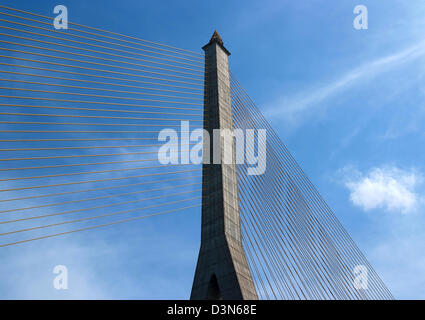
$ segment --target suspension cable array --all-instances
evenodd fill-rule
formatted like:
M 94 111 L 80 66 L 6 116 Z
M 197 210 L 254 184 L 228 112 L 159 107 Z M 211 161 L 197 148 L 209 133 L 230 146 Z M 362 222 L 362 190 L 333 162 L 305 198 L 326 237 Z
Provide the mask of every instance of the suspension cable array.
M 266 150 L 267 164 L 265 173 L 261 175 L 247 175 L 248 164 L 238 165 L 238 185 L 240 192 L 240 206 L 244 245 L 258 294 L 264 299 L 393 299 L 392 295 L 370 264 L 320 195 L 269 124 L 244 90 L 234 75 L 231 75 L 231 86 L 234 127 L 242 129 L 267 129 L 267 139 L 263 146 Z M 357 275 L 354 269 L 358 266 L 364 267 L 367 271 L 368 283 L 367 288 L 355 285 Z
M 0 5 L 0 249 L 39 240 L 53 238 L 139 220 L 165 214 L 190 211 L 201 206 L 202 173 L 201 166 L 180 161 L 180 151 L 195 145 L 202 145 L 202 141 L 181 142 L 179 137 L 203 126 L 204 86 L 204 55 L 197 52 L 72 22 L 67 30 L 55 30 L 52 17 Z M 237 171 L 243 246 L 258 295 L 262 299 L 394 299 L 388 289 L 235 77 L 230 75 L 234 129 L 266 129 L 267 139 L 262 146 L 266 149 L 267 165 L 264 174 L 248 175 L 249 164 L 240 164 Z M 162 150 L 164 141 L 157 139 L 164 129 L 176 132 L 176 136 L 168 141 L 169 151 Z M 358 287 L 356 270 L 359 266 L 367 272 L 367 287 Z M 249 152 L 259 152 L 251 145 L 246 143 Z M 164 164 L 165 157 L 178 161 Z
M 163 214 L 186 211 L 201 205 L 201 167 L 189 164 L 163 164 L 160 160 L 179 157 L 179 150 L 195 144 L 179 142 L 178 137 L 194 128 L 203 127 L 203 57 L 201 53 L 71 22 L 67 30 L 56 30 L 53 26 L 53 18 L 0 5 L 0 248 L 138 220 Z M 178 135 L 176 141 L 168 141 L 173 151 L 161 151 L 162 142 L 157 139 L 163 129 L 175 130 Z M 181 128 L 182 121 L 188 122 L 190 130 Z

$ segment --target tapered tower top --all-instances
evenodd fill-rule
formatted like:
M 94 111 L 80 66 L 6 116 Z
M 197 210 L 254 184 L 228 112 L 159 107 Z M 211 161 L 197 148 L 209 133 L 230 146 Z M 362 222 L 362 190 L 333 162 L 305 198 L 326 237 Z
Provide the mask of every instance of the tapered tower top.
M 215 30 L 210 40 L 202 49 L 205 50 L 210 45 L 214 43 L 218 44 L 226 53 L 228 55 L 230 55 L 230 53 L 224 46 L 224 45 L 223 41 L 221 37 L 217 31 L 218 30 Z
M 222 45 L 223 45 L 223 41 L 221 37 L 218 33 L 217 30 L 215 30 L 210 40 L 210 42 L 216 42 Z

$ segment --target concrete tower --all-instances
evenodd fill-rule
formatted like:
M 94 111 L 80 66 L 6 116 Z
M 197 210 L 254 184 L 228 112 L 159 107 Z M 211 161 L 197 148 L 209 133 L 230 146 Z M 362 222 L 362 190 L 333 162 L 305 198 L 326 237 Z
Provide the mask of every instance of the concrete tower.
M 209 164 L 203 163 L 203 173 L 201 245 L 192 289 L 191 298 L 195 300 L 214 299 L 229 299 L 252 300 L 258 299 L 241 241 L 241 233 L 238 197 L 237 177 L 235 164 L 213 164 L 213 152 L 211 152 Z M 224 47 L 223 42 L 216 30 L 209 43 L 203 47 L 205 54 L 205 81 L 204 104 L 204 127 L 209 133 L 210 139 L 203 139 L 206 141 L 210 140 L 210 150 L 212 151 L 213 135 L 213 129 L 228 129 L 233 130 L 230 83 L 228 61 L 229 51 Z M 234 155 L 235 149 L 234 142 L 231 147 Z M 220 153 L 222 161 L 224 151 Z M 223 144 L 219 147 L 223 151 Z

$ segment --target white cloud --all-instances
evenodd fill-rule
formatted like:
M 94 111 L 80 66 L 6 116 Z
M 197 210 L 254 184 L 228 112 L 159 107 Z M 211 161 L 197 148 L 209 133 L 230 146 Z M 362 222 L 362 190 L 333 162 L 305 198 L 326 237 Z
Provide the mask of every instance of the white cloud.
M 382 168 L 374 168 L 365 174 L 355 171 L 351 168 L 346 168 L 343 170 L 346 175 L 345 185 L 350 191 L 350 201 L 355 205 L 360 207 L 366 211 L 374 209 L 383 209 L 390 212 L 412 213 L 416 210 L 421 201 L 421 197 L 416 188 L 420 185 L 422 179 L 421 175 L 414 170 L 407 171 L 394 167 L 384 167 Z

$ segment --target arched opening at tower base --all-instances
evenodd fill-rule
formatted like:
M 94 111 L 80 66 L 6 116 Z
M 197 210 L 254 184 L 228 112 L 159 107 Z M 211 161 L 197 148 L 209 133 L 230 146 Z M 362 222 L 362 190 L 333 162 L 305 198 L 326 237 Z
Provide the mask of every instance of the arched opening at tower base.
M 218 284 L 217 278 L 215 274 L 214 273 L 211 277 L 208 288 L 208 299 L 211 300 L 222 300 L 221 294 L 220 291 Z

